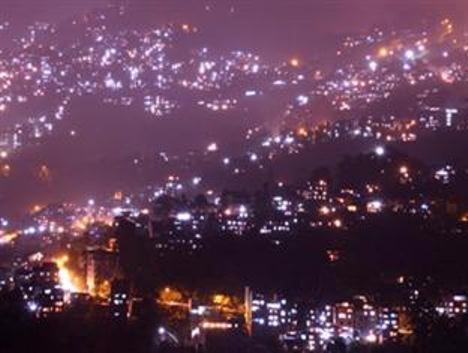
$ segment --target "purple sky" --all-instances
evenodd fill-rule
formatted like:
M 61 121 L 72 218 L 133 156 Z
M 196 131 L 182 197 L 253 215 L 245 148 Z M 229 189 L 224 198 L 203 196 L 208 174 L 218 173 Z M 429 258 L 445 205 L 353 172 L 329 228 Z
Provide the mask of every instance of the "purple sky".
M 434 15 L 439 16 L 447 14 L 466 17 L 468 13 L 468 3 L 464 0 L 314 0 L 2 0 L 2 13 L 19 20 L 26 21 L 37 19 L 59 20 L 77 14 L 91 8 L 101 6 L 109 2 L 117 2 L 121 1 L 135 5 L 139 8 L 140 15 L 146 16 L 151 15 L 172 18 L 175 14 L 184 17 L 199 17 L 204 4 L 210 4 L 213 9 L 228 9 L 233 5 L 246 20 L 258 22 L 261 26 L 263 22 L 278 22 L 278 26 L 284 23 L 300 26 L 307 25 L 323 27 L 324 29 L 360 26 L 383 21 L 406 21 Z M 219 25 L 223 23 L 223 18 L 218 17 Z
M 221 45 L 225 43 L 231 47 L 254 47 L 258 45 L 263 49 L 273 51 L 278 50 L 286 54 L 292 54 L 297 50 L 309 54 L 320 48 L 320 44 L 337 34 L 363 30 L 377 24 L 381 26 L 389 25 L 397 27 L 413 23 L 420 23 L 424 20 L 437 20 L 444 16 L 458 17 L 461 23 L 468 22 L 468 2 L 464 0 L 289 0 L 2 0 L 3 14 L 14 20 L 23 24 L 35 20 L 62 21 L 71 16 L 80 14 L 92 8 L 102 6 L 111 1 L 116 2 L 123 1 L 134 6 L 133 17 L 136 21 L 144 21 L 154 24 L 176 20 L 181 21 L 187 20 L 199 24 L 212 33 L 212 37 Z M 206 4 L 211 5 L 212 11 L 207 13 L 204 9 Z M 231 6 L 235 9 L 235 14 L 230 13 Z

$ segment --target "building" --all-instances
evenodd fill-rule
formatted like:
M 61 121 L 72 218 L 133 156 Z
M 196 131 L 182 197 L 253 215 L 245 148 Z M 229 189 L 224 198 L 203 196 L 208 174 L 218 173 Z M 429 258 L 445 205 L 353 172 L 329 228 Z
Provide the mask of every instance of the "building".
M 56 263 L 52 262 L 45 262 L 33 267 L 31 270 L 24 269 L 21 276 L 22 280 L 20 287 L 23 293 L 28 310 L 30 311 L 39 317 L 45 317 L 50 315 L 50 314 L 62 312 L 64 305 L 64 292 L 60 286 L 59 281 L 59 269 Z
M 125 320 L 129 318 L 131 311 L 131 305 L 130 286 L 127 281 L 117 279 L 112 281 L 111 288 L 110 300 L 109 305 L 110 314 L 113 319 L 120 320 Z
M 107 249 L 94 247 L 86 250 L 84 255 L 86 276 L 86 284 L 88 293 L 104 297 L 108 295 L 109 288 L 112 281 L 118 274 L 118 256 L 116 252 Z

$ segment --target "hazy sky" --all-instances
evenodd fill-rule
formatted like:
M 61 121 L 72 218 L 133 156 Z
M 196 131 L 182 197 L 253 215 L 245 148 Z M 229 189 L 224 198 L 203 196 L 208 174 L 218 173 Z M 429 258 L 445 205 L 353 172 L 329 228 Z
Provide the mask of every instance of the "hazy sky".
M 259 22 L 277 20 L 281 24 L 283 18 L 289 21 L 297 21 L 297 25 L 314 22 L 325 25 L 357 25 L 383 21 L 404 21 L 410 19 L 416 20 L 424 16 L 448 14 L 466 17 L 468 10 L 468 2 L 464 0 L 305 0 L 2 0 L 2 13 L 19 20 L 43 19 L 58 20 L 84 11 L 89 8 L 98 7 L 110 2 L 122 2 L 137 5 L 145 16 L 152 15 L 151 9 L 157 12 L 163 11 L 173 12 L 167 16 L 173 16 L 174 11 L 190 17 L 201 13 L 196 9 L 202 9 L 206 3 L 214 9 L 234 7 L 250 20 L 254 16 Z
M 436 20 L 446 16 L 457 17 L 460 23 L 468 22 L 468 0 L 291 0 L 2 0 L 2 14 L 20 23 L 27 23 L 36 20 L 61 21 L 95 7 L 103 6 L 107 3 L 123 1 L 133 6 L 134 10 L 132 14 L 136 21 L 142 21 L 156 24 L 175 20 L 195 22 L 211 33 L 212 37 L 221 45 L 225 43 L 230 47 L 252 47 L 259 45 L 262 49 L 279 50 L 293 53 L 298 49 L 308 53 L 314 50 L 316 45 L 323 43 L 324 39 L 339 34 L 367 29 L 375 25 L 383 26 L 388 25 L 395 26 L 410 25 L 414 22 L 419 24 L 426 20 Z M 209 5 L 213 11 L 205 12 L 205 5 Z M 234 14 L 229 11 L 234 8 Z

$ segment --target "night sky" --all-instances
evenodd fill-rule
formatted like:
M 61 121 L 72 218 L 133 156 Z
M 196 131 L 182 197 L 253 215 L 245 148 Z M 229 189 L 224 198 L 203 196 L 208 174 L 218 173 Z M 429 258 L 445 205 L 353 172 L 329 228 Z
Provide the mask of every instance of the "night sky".
M 59 22 L 92 9 L 104 6 L 108 3 L 124 3 L 132 7 L 135 21 L 150 24 L 189 20 L 203 26 L 212 32 L 212 39 L 217 41 L 219 45 L 249 47 L 255 47 L 266 50 L 273 55 L 279 51 L 284 51 L 288 54 L 300 52 L 308 55 L 321 48 L 326 40 L 330 40 L 343 33 L 364 31 L 377 24 L 381 27 L 390 26 L 409 26 L 437 19 L 446 16 L 463 21 L 468 17 L 468 3 L 463 0 L 351 0 L 344 1 L 302 0 L 289 1 L 285 0 L 218 0 L 214 1 L 190 0 L 110 0 L 2 0 L 3 14 L 18 24 L 27 24 L 34 20 L 42 20 Z M 209 6 L 211 11 L 206 11 L 204 6 Z

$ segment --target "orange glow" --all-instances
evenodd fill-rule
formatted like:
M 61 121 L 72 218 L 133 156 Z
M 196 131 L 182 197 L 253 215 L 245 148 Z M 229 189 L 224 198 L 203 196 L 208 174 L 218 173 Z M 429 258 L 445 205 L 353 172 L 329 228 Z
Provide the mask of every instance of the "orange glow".
M 36 204 L 38 205 L 34 205 L 31 210 L 31 213 L 36 213 L 40 212 L 43 208 L 43 206 Z
M 123 195 L 122 191 L 116 191 L 114 194 L 114 200 L 121 201 L 123 199 Z
M 308 136 L 308 132 L 306 128 L 302 127 L 300 127 L 297 131 L 297 135 L 302 137 L 306 137 Z
M 69 292 L 73 293 L 76 292 L 80 292 L 81 287 L 79 283 L 80 282 L 78 278 L 72 274 L 71 270 L 66 266 L 69 261 L 69 257 L 65 254 L 54 258 L 53 260 L 57 265 L 59 269 L 59 279 L 60 285 L 65 292 Z
M 451 70 L 447 68 L 440 70 L 440 77 L 443 82 L 448 84 L 452 84 L 455 82 L 455 78 L 453 75 Z
M 381 47 L 378 52 L 378 57 L 383 58 L 387 57 L 389 54 L 389 52 L 387 48 L 385 47 Z
M 94 216 L 90 215 L 85 215 L 75 220 L 74 221 L 71 228 L 75 231 L 80 232 L 84 231 L 91 225 L 97 223 L 102 223 L 111 226 L 113 222 L 113 218 L 111 216 L 105 215 L 98 215 Z
M 340 219 L 336 219 L 333 221 L 333 225 L 337 228 L 341 228 L 342 226 L 343 225 L 341 220 Z
M 0 165 L 0 176 L 7 177 L 10 175 L 11 171 L 11 166 L 8 164 L 2 164 L 4 165 Z
M 224 313 L 239 313 L 243 312 L 244 309 L 238 298 L 234 296 L 230 296 L 223 294 L 216 294 L 212 296 L 212 302 L 217 308 L 219 310 Z
M 450 19 L 446 18 L 441 23 L 443 27 L 444 32 L 443 35 L 448 35 L 452 33 L 454 29 L 453 23 L 452 23 Z
M 217 294 L 213 296 L 213 303 L 217 305 L 228 305 L 231 303 L 231 299 L 227 296 L 222 294 Z
M 223 330 L 230 329 L 232 328 L 232 324 L 227 322 L 212 322 L 204 321 L 206 322 L 202 322 L 201 327 L 204 329 L 211 330 L 209 329 L 218 330 Z
M 319 210 L 320 214 L 325 215 L 329 215 L 331 212 L 330 208 L 326 206 L 322 206 Z
M 101 298 L 107 298 L 110 296 L 111 292 L 111 284 L 109 281 L 105 280 L 99 285 L 97 289 L 95 289 L 96 295 Z
M 164 304 L 169 305 L 171 305 L 175 303 L 180 303 L 184 301 L 183 295 L 181 292 L 175 289 L 169 287 L 165 287 L 159 294 L 159 298 L 158 300 Z
M 295 58 L 291 58 L 293 59 L 290 59 L 289 64 L 293 67 L 298 67 L 300 66 L 300 62 L 299 59 Z
M 46 165 L 42 165 L 39 170 L 38 175 L 39 179 L 45 182 L 49 182 L 51 179 L 51 172 L 48 166 Z
M 18 233 L 15 232 L 3 234 L 0 231 L 0 246 L 2 245 L 6 245 L 11 243 L 18 238 Z
M 400 174 L 405 175 L 407 175 L 409 172 L 409 170 L 407 166 L 401 166 L 399 170 Z
M 466 223 L 468 223 L 468 212 L 467 212 L 461 216 L 460 221 Z

